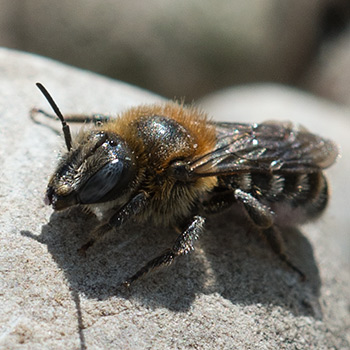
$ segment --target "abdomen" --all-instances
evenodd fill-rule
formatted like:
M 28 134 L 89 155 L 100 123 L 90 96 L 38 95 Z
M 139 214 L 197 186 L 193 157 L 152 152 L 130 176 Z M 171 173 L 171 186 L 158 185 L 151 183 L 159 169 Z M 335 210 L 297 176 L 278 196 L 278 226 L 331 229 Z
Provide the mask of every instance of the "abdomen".
M 327 181 L 323 173 L 320 171 L 315 173 L 303 174 L 289 174 L 277 175 L 258 173 L 237 175 L 226 177 L 221 179 L 221 183 L 227 187 L 233 189 L 238 188 L 252 195 L 262 203 L 269 206 L 275 214 L 275 223 L 282 225 L 296 224 L 317 218 L 323 212 L 327 205 L 328 199 L 328 188 Z

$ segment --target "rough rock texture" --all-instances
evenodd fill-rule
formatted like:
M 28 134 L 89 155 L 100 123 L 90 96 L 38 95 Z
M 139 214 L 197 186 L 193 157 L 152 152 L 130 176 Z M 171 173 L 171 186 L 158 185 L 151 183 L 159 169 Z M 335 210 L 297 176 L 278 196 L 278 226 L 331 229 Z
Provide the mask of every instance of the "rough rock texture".
M 234 218 L 232 212 L 208 220 L 208 230 L 198 242 L 195 252 L 181 259 L 173 266 L 141 280 L 128 291 L 117 289 L 120 282 L 175 239 L 174 232 L 131 224 L 116 234 L 111 234 L 91 250 L 86 258 L 77 256 L 77 249 L 84 243 L 95 221 L 77 210 L 55 215 L 50 208 L 44 206 L 42 199 L 47 180 L 53 169 L 63 142 L 45 121 L 40 126 L 29 118 L 29 109 L 34 106 L 49 109 L 47 104 L 34 85 L 38 80 L 46 85 L 64 113 L 73 112 L 117 113 L 128 106 L 159 100 L 157 96 L 131 86 L 32 55 L 0 49 L 0 78 L 0 211 L 0 348 L 5 349 L 301 349 L 349 349 L 350 306 L 349 243 L 350 219 L 348 214 L 350 191 L 348 176 L 350 171 L 349 110 L 306 94 L 279 86 L 249 86 L 221 92 L 202 101 L 208 111 L 218 119 L 254 121 L 265 119 L 286 119 L 300 121 L 312 130 L 336 140 L 342 148 L 342 158 L 327 173 L 333 188 L 332 199 L 328 210 L 319 221 L 299 228 L 286 229 L 284 233 L 288 249 L 294 261 L 305 270 L 309 279 L 303 283 L 277 259 L 255 233 L 248 230 L 243 220 Z

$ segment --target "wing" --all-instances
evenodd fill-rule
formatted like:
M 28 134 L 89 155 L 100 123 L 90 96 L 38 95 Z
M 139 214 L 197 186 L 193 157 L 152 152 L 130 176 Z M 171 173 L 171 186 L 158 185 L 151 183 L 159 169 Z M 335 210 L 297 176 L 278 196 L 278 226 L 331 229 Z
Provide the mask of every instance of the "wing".
M 309 173 L 318 171 L 333 164 L 338 154 L 338 147 L 331 141 L 310 133 L 303 127 L 287 122 L 266 122 L 259 124 L 219 123 L 212 123 L 216 128 L 217 142 L 214 150 L 189 164 L 191 175 L 196 176 L 215 176 L 249 172 L 290 173 Z

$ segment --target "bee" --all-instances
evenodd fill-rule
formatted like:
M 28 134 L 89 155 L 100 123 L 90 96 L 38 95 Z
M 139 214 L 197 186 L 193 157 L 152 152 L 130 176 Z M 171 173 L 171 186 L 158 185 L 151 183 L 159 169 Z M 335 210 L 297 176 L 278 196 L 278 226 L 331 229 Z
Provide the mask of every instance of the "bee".
M 266 122 L 259 124 L 216 122 L 209 120 L 205 113 L 192 106 L 188 107 L 176 102 L 169 102 L 131 108 L 113 120 L 107 116 L 95 116 L 90 119 L 99 122 L 89 129 L 83 128 L 73 140 L 67 122 L 69 116 L 65 119 L 46 89 L 39 82 L 38 86 L 61 121 L 67 150 L 50 179 L 46 191 L 45 202 L 58 212 L 78 205 L 100 215 L 100 223 L 92 232 L 88 241 L 78 250 L 83 254 L 100 238 L 111 230 L 119 228 L 132 219 L 142 223 L 151 222 L 155 225 L 173 226 L 178 232 L 178 237 L 168 249 L 151 260 L 123 283 L 128 286 L 142 276 L 157 268 L 169 265 L 178 257 L 194 250 L 194 244 L 204 230 L 207 216 L 229 208 L 236 203 L 242 207 L 251 223 L 262 235 L 280 259 L 304 279 L 304 273 L 291 260 L 286 251 L 279 227 L 291 222 L 295 225 L 319 217 L 326 207 L 328 199 L 328 185 L 322 170 L 335 163 L 338 153 L 337 146 L 331 141 L 308 132 L 305 128 L 286 122 Z

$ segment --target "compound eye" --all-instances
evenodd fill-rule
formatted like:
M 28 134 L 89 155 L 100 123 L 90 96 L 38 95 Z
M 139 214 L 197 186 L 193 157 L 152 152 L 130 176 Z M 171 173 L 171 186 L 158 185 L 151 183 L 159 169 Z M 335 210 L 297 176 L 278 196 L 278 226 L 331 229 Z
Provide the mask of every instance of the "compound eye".
M 118 183 L 121 177 L 124 168 L 123 163 L 120 159 L 115 159 L 105 165 L 96 173 L 90 178 L 79 192 L 79 196 L 82 204 L 88 204 L 97 202 L 110 192 Z

